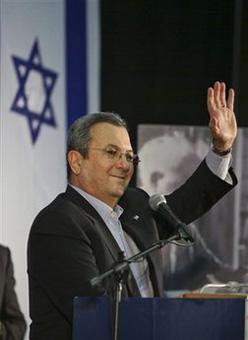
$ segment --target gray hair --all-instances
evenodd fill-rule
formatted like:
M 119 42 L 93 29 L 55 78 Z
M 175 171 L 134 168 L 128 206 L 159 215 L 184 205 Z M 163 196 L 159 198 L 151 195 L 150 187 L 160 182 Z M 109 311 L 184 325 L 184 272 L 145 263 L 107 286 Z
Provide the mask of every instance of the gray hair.
M 70 128 L 69 128 L 67 140 L 67 155 L 70 150 L 75 150 L 81 153 L 83 157 L 88 157 L 88 149 L 90 141 L 92 136 L 91 135 L 90 130 L 92 126 L 98 123 L 107 123 L 128 129 L 127 123 L 119 114 L 108 112 L 101 112 L 97 113 L 92 113 L 81 117 L 74 121 Z M 67 173 L 69 178 L 70 171 L 70 167 L 67 160 Z

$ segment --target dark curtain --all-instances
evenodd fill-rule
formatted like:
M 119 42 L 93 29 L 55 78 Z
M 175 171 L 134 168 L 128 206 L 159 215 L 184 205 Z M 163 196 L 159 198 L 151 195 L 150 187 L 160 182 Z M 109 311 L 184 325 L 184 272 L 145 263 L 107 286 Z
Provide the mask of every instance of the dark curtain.
M 239 96 L 240 102 L 247 101 L 244 88 L 244 71 L 247 75 L 247 66 L 244 59 L 247 54 L 247 12 L 244 7 L 242 16 L 237 18 L 237 0 L 222 0 L 208 1 L 190 0 L 184 1 L 152 0 L 101 0 L 101 18 L 102 40 L 101 109 L 105 111 L 112 111 L 122 113 L 129 123 L 134 146 L 136 146 L 136 131 L 138 123 L 198 125 L 206 126 L 208 122 L 208 115 L 206 107 L 206 88 L 216 80 L 226 81 L 228 87 L 238 85 L 233 82 L 240 78 L 243 87 L 237 86 L 240 91 Z M 242 102 L 237 115 L 239 120 L 243 125 L 248 125 L 248 114 L 240 112 L 247 106 Z M 241 70 L 240 59 L 243 63 L 242 74 L 243 78 L 232 76 Z M 241 29 L 238 33 L 235 29 L 237 22 L 241 25 Z M 235 44 L 236 39 L 241 39 L 241 44 Z M 242 2 L 239 0 L 239 8 Z M 236 63 L 233 62 L 236 55 Z

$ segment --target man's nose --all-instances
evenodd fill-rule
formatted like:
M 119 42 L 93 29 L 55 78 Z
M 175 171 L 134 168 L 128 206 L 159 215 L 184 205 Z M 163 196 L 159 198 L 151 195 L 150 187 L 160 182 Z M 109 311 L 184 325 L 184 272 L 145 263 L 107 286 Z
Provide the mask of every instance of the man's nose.
M 131 165 L 131 163 L 127 161 L 126 155 L 125 153 L 121 153 L 119 156 L 119 158 L 116 164 L 117 164 L 117 167 L 127 169 L 129 169 Z

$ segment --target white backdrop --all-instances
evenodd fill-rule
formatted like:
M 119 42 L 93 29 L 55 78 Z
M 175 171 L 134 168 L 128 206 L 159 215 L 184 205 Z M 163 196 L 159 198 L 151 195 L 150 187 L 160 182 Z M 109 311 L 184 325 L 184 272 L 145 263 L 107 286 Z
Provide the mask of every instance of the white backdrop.
M 0 103 L 1 107 L 0 120 L 1 133 L 0 146 L 0 184 L 1 188 L 0 207 L 0 242 L 6 245 L 11 249 L 17 283 L 17 291 L 22 310 L 28 322 L 28 301 L 26 253 L 27 238 L 31 223 L 36 213 L 50 201 L 59 192 L 64 189 L 66 181 L 65 162 L 65 139 L 66 129 L 65 100 L 64 5 L 63 1 L 22 1 L 1 1 L 0 35 L 1 39 L 1 63 L 0 67 L 1 81 Z

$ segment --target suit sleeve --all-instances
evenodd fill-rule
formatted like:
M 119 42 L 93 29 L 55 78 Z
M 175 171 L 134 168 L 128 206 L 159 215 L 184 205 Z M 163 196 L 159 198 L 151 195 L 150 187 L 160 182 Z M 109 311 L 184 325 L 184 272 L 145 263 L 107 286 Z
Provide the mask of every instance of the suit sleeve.
M 3 329 L 3 333 L 6 333 L 8 340 L 22 340 L 24 337 L 26 329 L 26 323 L 22 313 L 20 309 L 15 290 L 15 281 L 14 277 L 13 264 L 11 258 L 10 250 L 6 248 L 6 265 L 5 267 L 6 271 L 5 275 L 6 279 L 4 286 L 3 298 L 2 311 L 2 317 L 1 315 Z
M 171 194 L 166 197 L 168 204 L 177 216 L 184 222 L 188 224 L 200 217 L 212 207 L 237 184 L 237 179 L 231 167 L 229 170 L 229 174 L 232 179 L 232 184 L 229 183 L 221 179 L 211 172 L 204 160 L 189 179 L 180 187 Z
M 31 315 L 35 316 L 36 319 L 43 320 L 49 311 L 47 306 L 53 305 L 64 318 L 70 323 L 72 322 L 72 301 L 75 296 L 96 296 L 104 294 L 104 290 L 102 286 L 94 288 L 90 287 L 89 280 L 94 277 L 100 275 L 94 254 L 93 246 L 91 241 L 82 228 L 79 227 L 73 219 L 62 212 L 55 211 L 40 217 L 33 225 L 33 230 L 30 235 L 28 251 L 29 265 L 29 276 L 32 284 L 35 288 L 35 293 L 30 295 Z M 85 228 L 89 222 L 82 216 L 81 223 Z M 49 226 L 51 226 L 53 232 L 49 232 Z M 48 231 L 43 230 L 47 225 Z M 39 299 L 39 295 L 43 297 L 43 299 Z

